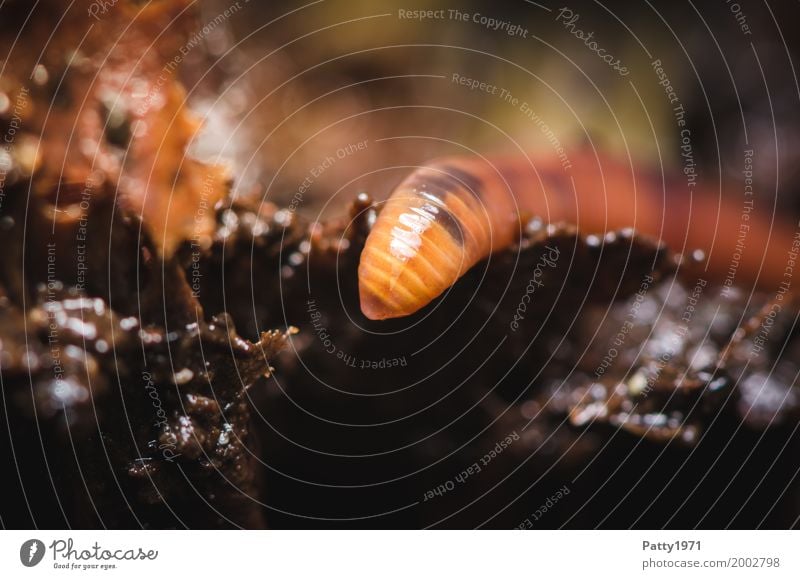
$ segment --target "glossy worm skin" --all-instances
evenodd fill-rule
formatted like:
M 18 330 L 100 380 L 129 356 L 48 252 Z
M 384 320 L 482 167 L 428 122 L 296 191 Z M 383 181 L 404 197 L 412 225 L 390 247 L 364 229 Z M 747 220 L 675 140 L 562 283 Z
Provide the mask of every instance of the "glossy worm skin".
M 367 239 L 358 269 L 361 310 L 367 318 L 376 320 L 406 316 L 427 305 L 479 261 L 519 240 L 522 220 L 538 215 L 547 223 L 566 222 L 576 224 L 580 234 L 587 235 L 628 228 L 666 243 L 673 250 L 687 254 L 697 249 L 705 252 L 710 277 L 721 281 L 735 263 L 735 282 L 757 282 L 759 286 L 776 288 L 783 278 L 787 253 L 791 248 L 794 230 L 773 221 L 773 203 L 756 204 L 748 211 L 717 194 L 690 191 L 686 178 L 664 182 L 659 174 L 644 172 L 612 160 L 582 154 L 568 174 L 560 164 L 543 166 L 524 157 L 454 157 L 437 160 L 412 172 L 392 191 Z

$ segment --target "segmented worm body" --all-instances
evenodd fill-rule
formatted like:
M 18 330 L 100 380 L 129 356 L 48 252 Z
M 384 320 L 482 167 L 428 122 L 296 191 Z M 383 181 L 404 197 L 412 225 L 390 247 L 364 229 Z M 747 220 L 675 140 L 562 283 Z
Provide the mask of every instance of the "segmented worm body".
M 573 171 L 565 172 L 561 165 L 541 166 L 524 157 L 456 157 L 440 159 L 415 170 L 393 190 L 366 241 L 358 270 L 361 310 L 370 320 L 406 316 L 422 308 L 442 293 L 477 262 L 519 240 L 523 221 L 537 215 L 547 223 L 566 222 L 576 224 L 581 235 L 596 234 L 627 228 L 664 242 L 673 250 L 686 254 L 698 249 L 706 253 L 709 275 L 719 280 L 735 266 L 737 283 L 755 282 L 764 287 L 781 282 L 794 231 L 774 222 L 772 202 L 746 210 L 715 193 L 690 192 L 686 180 L 663 180 L 660 173 L 642 172 L 620 162 L 585 155 L 573 162 Z

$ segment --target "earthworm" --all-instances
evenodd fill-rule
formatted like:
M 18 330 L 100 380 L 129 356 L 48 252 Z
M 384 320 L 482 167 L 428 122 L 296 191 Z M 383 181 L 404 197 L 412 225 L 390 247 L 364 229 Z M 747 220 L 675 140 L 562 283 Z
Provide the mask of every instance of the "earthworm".
M 730 185 L 739 189 L 739 196 L 724 196 L 695 186 L 695 182 L 681 173 L 676 178 L 662 179 L 661 173 L 585 154 L 574 160 L 569 172 L 559 163 L 543 165 L 521 155 L 500 157 L 460 156 L 439 159 L 413 170 L 391 193 L 368 236 L 360 260 L 358 275 L 361 310 L 367 318 L 376 320 L 406 316 L 430 303 L 480 260 L 519 241 L 525 220 L 538 215 L 547 223 L 565 222 L 575 224 L 580 235 L 601 234 L 630 227 L 639 235 L 649 236 L 684 254 L 703 251 L 708 278 L 721 283 L 726 275 L 740 285 L 745 282 L 774 289 L 792 275 L 786 259 L 796 240 L 794 229 L 774 219 L 772 202 L 746 191 L 742 183 Z

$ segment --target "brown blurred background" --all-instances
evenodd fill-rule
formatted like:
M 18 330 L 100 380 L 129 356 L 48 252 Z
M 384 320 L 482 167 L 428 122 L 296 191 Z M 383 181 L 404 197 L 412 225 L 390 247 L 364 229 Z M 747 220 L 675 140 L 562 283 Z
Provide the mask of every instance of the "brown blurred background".
M 769 7 L 753 3 L 603 3 L 576 1 L 563 6 L 525 2 L 460 2 L 457 9 L 467 20 L 455 18 L 452 6 L 444 2 L 334 1 L 314 3 L 245 3 L 208 41 L 211 53 L 197 70 L 219 76 L 212 92 L 195 91 L 197 106 L 210 111 L 209 138 L 198 150 L 207 155 L 220 150 L 246 170 L 239 172 L 238 192 L 250 192 L 257 184 L 268 199 L 287 204 L 315 168 L 342 147 L 367 140 L 366 149 L 335 162 L 305 190 L 298 210 L 314 217 L 331 196 L 333 212 L 355 191 L 366 190 L 381 199 L 406 169 L 390 170 L 392 166 L 413 165 L 442 154 L 515 150 L 517 146 L 541 156 L 553 154 L 553 137 L 572 151 L 590 140 L 601 152 L 680 169 L 680 139 L 670 104 L 652 64 L 659 59 L 680 102 L 685 108 L 700 179 L 713 187 L 726 178 L 741 179 L 745 135 L 755 152 L 757 187 L 770 197 L 779 183 L 780 204 L 794 211 L 798 174 L 798 86 L 789 63 L 797 54 L 797 43 L 781 34 L 775 23 L 796 21 L 800 10 L 795 2 Z M 623 77 L 569 31 L 593 32 L 593 40 L 630 72 Z M 454 73 L 498 88 L 496 94 L 470 89 L 452 81 Z M 225 0 L 209 2 L 204 11 L 209 21 L 231 4 Z M 547 125 L 544 129 L 520 110 L 523 101 Z M 424 20 L 400 16 L 414 10 L 439 11 Z M 503 89 L 520 100 L 516 107 L 500 97 Z M 579 18 L 567 29 L 565 7 Z M 186 66 L 189 87 L 197 80 Z M 501 23 L 495 31 L 486 19 Z

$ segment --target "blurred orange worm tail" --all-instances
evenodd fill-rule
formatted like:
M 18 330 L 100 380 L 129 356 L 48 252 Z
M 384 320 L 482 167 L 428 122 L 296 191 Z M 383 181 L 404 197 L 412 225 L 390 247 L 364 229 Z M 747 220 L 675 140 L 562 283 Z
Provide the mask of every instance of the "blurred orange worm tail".
M 358 270 L 361 309 L 365 316 L 374 320 L 408 316 L 430 303 L 480 260 L 519 241 L 521 221 L 536 215 L 549 223 L 564 222 L 576 224 L 581 235 L 596 234 L 626 228 L 665 242 L 674 250 L 686 254 L 698 249 L 706 253 L 709 276 L 718 282 L 734 271 L 737 283 L 753 283 L 774 289 L 783 279 L 787 253 L 792 247 L 794 230 L 772 219 L 772 207 L 755 207 L 750 210 L 719 195 L 697 190 L 690 194 L 687 182 L 668 181 L 664 187 L 661 178 L 652 172 L 637 174 L 635 168 L 606 158 L 599 161 L 586 155 L 574 161 L 568 174 L 559 163 L 543 166 L 524 157 L 453 157 L 436 160 L 412 172 L 392 191 L 367 239 Z

